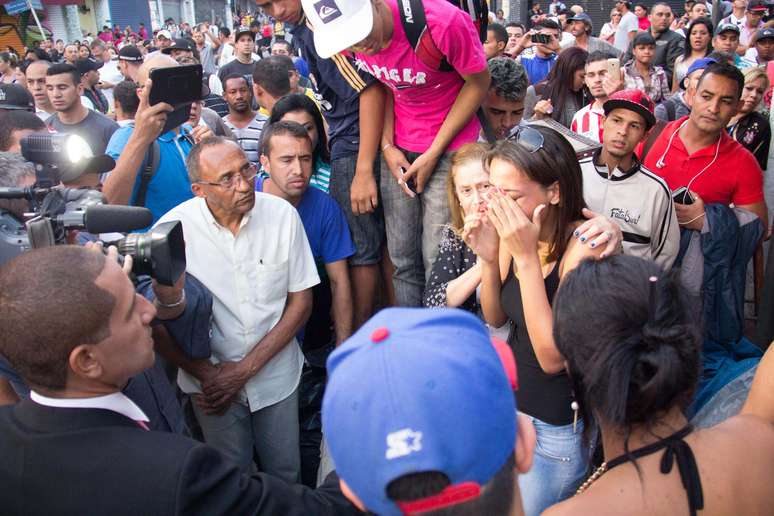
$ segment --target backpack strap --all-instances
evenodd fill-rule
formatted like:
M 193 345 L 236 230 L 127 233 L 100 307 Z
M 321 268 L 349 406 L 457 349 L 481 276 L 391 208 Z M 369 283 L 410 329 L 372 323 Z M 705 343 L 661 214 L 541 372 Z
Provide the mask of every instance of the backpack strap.
M 132 205 L 136 206 L 145 207 L 146 198 L 149 184 L 159 166 L 160 158 L 160 149 L 158 141 L 154 140 L 152 144 L 146 152 L 143 162 L 139 171 L 140 175 L 140 182 L 134 204 Z
M 433 40 L 429 30 L 428 29 L 424 6 L 422 0 L 408 0 L 408 9 L 407 11 L 405 1 L 399 11 L 402 26 L 409 42 L 414 51 L 423 63 L 430 67 L 440 71 L 453 71 L 453 68 Z
M 482 128 L 484 135 L 488 143 L 493 145 L 496 143 L 497 139 L 493 129 L 487 118 L 482 106 L 475 112 L 478 119 Z
M 642 155 L 639 157 L 641 163 L 644 163 L 646 157 L 648 153 L 663 130 L 668 122 L 659 119 L 652 129 L 643 147 Z

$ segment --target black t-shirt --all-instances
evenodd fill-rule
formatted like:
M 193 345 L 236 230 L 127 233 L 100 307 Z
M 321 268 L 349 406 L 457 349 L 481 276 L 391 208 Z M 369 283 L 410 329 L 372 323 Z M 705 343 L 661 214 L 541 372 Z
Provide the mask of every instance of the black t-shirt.
M 118 124 L 104 115 L 89 109 L 88 114 L 81 122 L 74 124 L 64 124 L 59 119 L 58 114 L 52 115 L 46 122 L 48 126 L 58 133 L 77 134 L 86 140 L 89 144 L 94 155 L 104 154 L 109 141 L 112 135 L 118 128 Z
M 235 59 L 220 68 L 218 73 L 218 77 L 222 83 L 224 83 L 224 79 L 230 75 L 235 74 L 242 75 L 246 80 L 250 88 L 252 88 L 253 81 L 252 77 L 256 62 L 254 61 L 248 64 L 245 64 L 236 59 Z M 224 88 L 225 91 L 225 84 L 223 84 Z

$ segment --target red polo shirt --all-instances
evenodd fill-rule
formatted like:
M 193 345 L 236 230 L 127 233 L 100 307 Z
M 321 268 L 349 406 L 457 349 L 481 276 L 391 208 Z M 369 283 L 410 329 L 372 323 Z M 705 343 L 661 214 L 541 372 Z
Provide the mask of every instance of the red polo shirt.
M 717 159 L 710 167 L 693 181 L 690 189 L 698 194 L 706 204 L 715 203 L 741 205 L 748 205 L 763 201 L 763 174 L 753 155 L 723 131 L 721 135 L 720 146 Z M 717 142 L 712 144 L 689 155 L 679 135 L 675 134 L 667 150 L 670 138 L 688 117 L 685 117 L 667 124 L 649 151 L 643 163 L 650 170 L 664 179 L 672 191 L 687 185 L 700 172 L 712 162 L 715 155 Z M 644 142 L 637 147 L 637 155 L 641 156 Z M 663 157 L 664 168 L 659 168 L 656 163 Z

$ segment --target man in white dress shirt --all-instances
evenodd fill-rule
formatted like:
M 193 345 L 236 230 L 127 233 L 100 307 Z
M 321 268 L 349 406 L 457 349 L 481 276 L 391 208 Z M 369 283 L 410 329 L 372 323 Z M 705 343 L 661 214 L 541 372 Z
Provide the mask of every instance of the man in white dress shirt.
M 246 470 L 252 469 L 254 449 L 258 456 L 261 470 L 291 482 L 296 481 L 300 472 L 298 392 L 303 356 L 295 336 L 305 324 L 312 310 L 312 287 L 320 282 L 300 216 L 289 203 L 275 196 L 255 192 L 256 166 L 248 161 L 242 149 L 231 140 L 213 137 L 204 140 L 191 150 L 186 163 L 195 198 L 182 203 L 161 218 L 159 223 L 175 220 L 182 221 L 186 243 L 187 272 L 198 278 L 213 294 L 213 314 L 211 342 L 214 371 L 206 365 L 200 368 L 183 365 L 178 380 L 183 391 L 194 395 L 194 408 L 206 441 Z

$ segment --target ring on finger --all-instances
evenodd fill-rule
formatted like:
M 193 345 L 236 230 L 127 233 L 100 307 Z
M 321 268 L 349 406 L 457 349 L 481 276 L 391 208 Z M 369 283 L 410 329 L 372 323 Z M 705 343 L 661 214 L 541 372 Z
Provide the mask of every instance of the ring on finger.
M 605 231 L 603 234 L 606 236 L 608 241 L 612 239 L 613 235 L 612 232 L 608 231 Z

